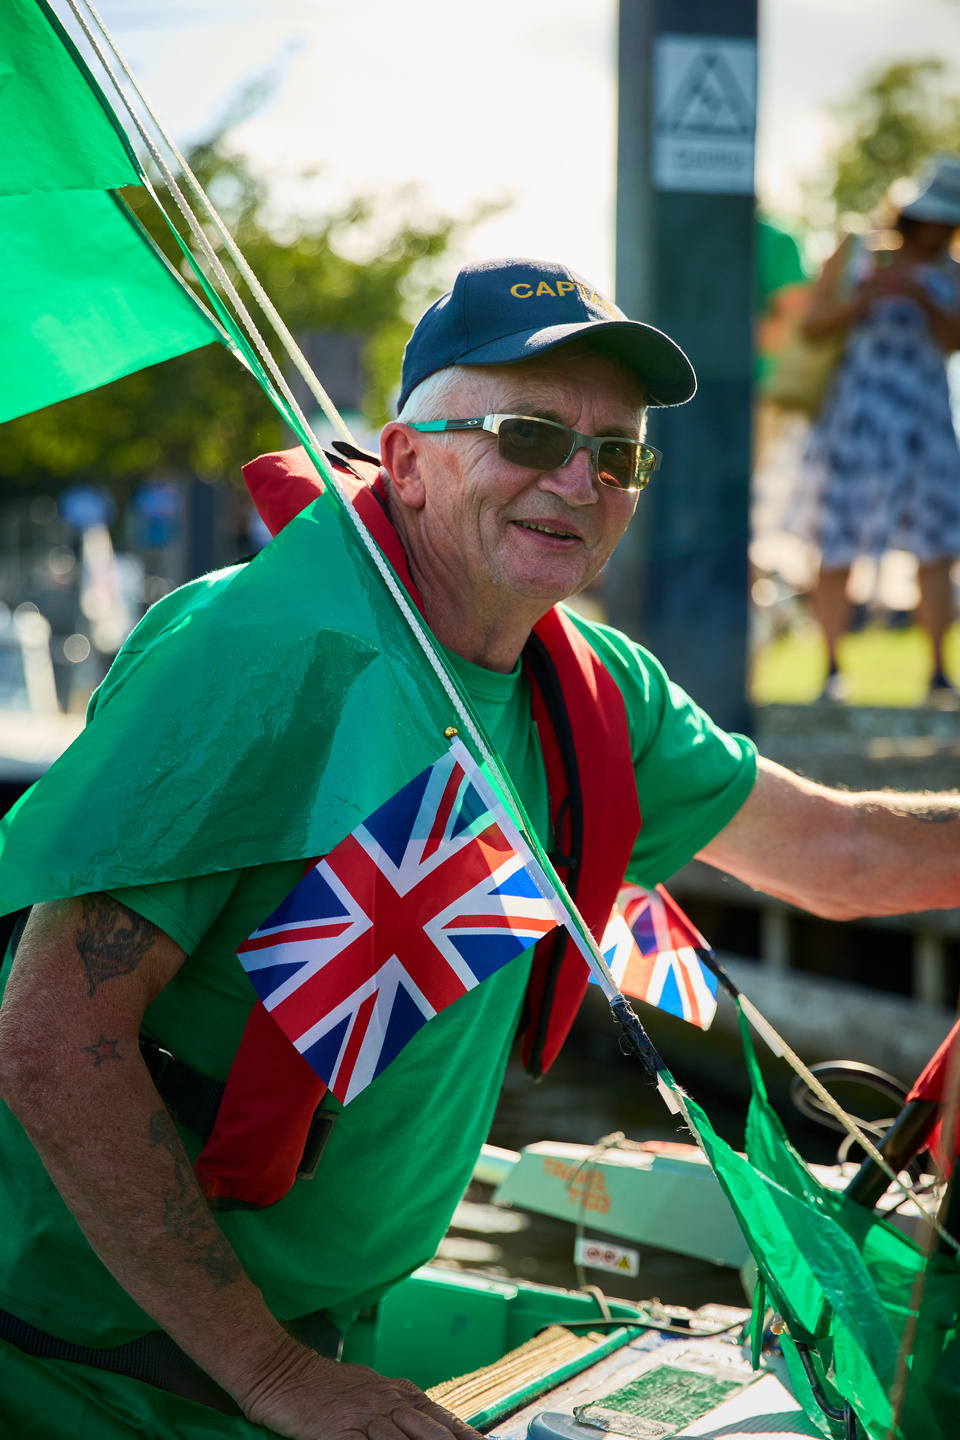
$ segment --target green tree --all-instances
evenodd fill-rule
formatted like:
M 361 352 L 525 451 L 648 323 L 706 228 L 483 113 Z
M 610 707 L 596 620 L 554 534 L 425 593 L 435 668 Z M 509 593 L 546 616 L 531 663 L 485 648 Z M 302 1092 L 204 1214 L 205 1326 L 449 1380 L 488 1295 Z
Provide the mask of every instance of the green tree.
M 287 233 L 278 234 L 266 223 L 267 187 L 219 136 L 193 149 L 191 165 L 235 235 L 262 283 L 293 331 L 312 329 L 341 331 L 364 336 L 365 411 L 372 424 L 384 421 L 413 316 L 443 289 L 450 270 L 450 248 L 482 211 L 465 221 L 424 214 L 415 193 L 361 198 L 319 224 L 288 222 Z M 282 423 L 256 383 L 223 346 L 213 345 L 133 374 L 104 387 L 0 426 L 0 475 L 26 491 L 71 479 L 92 478 L 121 491 L 151 473 L 192 473 L 206 479 L 240 479 L 240 467 L 249 457 L 282 443 Z M 189 279 L 190 268 L 148 194 L 138 186 L 123 193 L 127 203 L 172 263 Z
M 837 215 L 847 212 L 867 213 L 877 205 L 893 181 L 915 174 L 926 158 L 939 151 L 960 151 L 960 99 L 945 63 L 934 57 L 895 62 L 867 78 L 850 100 L 832 111 L 841 126 L 841 137 L 830 155 L 827 169 L 817 188 Z

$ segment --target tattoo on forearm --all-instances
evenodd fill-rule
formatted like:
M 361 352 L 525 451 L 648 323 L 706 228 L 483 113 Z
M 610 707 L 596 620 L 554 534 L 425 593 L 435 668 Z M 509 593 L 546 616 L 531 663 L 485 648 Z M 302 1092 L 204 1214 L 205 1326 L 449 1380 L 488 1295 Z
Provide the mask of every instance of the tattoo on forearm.
M 149 1142 L 151 1147 L 162 1146 L 174 1160 L 174 1187 L 163 1193 L 163 1224 L 166 1231 L 184 1242 L 192 1252 L 185 1256 L 186 1263 L 198 1265 L 220 1290 L 242 1277 L 243 1270 L 234 1252 L 210 1212 L 197 1185 L 173 1122 L 165 1109 L 160 1109 L 149 1117 Z
M 76 947 L 87 975 L 90 997 L 104 981 L 130 973 L 135 970 L 162 932 L 157 927 L 134 911 L 104 894 L 97 893 L 81 897 L 83 911 L 76 933 Z
M 118 1039 L 108 1039 L 101 1033 L 99 1039 L 93 1044 L 83 1047 L 84 1051 L 91 1055 L 94 1068 L 97 1068 L 106 1061 L 113 1060 L 122 1060 L 122 1056 L 117 1048 L 119 1043 Z

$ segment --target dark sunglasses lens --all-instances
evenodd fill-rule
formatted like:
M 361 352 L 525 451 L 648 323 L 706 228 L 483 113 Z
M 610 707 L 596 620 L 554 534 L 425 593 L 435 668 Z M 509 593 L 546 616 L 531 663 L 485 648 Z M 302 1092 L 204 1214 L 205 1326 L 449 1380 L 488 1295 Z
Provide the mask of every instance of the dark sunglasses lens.
M 606 441 L 601 445 L 598 458 L 598 477 L 603 484 L 626 490 L 642 490 L 648 483 L 656 467 L 657 459 L 656 452 L 647 446 L 630 442 Z
M 602 484 L 626 490 L 642 488 L 645 481 L 638 473 L 638 447 L 634 442 L 605 441 L 600 447 L 597 462 L 598 477 Z
M 538 420 L 521 417 L 512 417 L 502 421 L 498 433 L 499 453 L 502 458 L 512 463 L 529 468 L 548 471 L 562 466 L 569 452 L 571 441 L 570 432 L 558 427 Z

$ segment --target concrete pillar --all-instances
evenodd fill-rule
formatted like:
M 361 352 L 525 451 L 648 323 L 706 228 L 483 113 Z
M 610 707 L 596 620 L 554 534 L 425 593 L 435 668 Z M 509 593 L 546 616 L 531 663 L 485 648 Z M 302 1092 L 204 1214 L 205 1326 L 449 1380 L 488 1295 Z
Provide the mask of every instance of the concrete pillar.
M 685 349 L 698 373 L 699 393 L 686 407 L 650 411 L 649 440 L 664 451 L 664 465 L 640 500 L 637 517 L 607 569 L 605 598 L 612 623 L 649 646 L 679 683 L 727 729 L 747 729 L 746 672 L 748 507 L 751 431 L 754 211 L 752 161 L 757 0 L 620 0 L 616 299 L 628 315 L 666 331 Z
M 913 951 L 913 994 L 914 998 L 933 1005 L 945 1005 L 951 1003 L 952 997 L 947 996 L 947 971 L 944 937 L 922 931 L 914 934 Z
M 782 908 L 770 906 L 762 909 L 760 913 L 760 942 L 761 958 L 764 964 L 771 969 L 784 972 L 790 968 L 790 914 Z

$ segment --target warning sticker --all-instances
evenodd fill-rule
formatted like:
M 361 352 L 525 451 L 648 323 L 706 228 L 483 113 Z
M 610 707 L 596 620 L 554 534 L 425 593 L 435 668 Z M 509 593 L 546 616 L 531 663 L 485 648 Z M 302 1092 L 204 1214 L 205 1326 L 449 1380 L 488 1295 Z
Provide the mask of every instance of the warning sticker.
M 708 193 L 753 194 L 757 57 L 755 40 L 705 36 L 661 35 L 654 46 L 653 183 L 659 190 Z
M 629 1276 L 637 1276 L 639 1272 L 639 1252 L 631 1248 L 615 1246 L 607 1242 L 578 1237 L 575 1243 L 575 1263 L 583 1267 L 608 1271 Z

